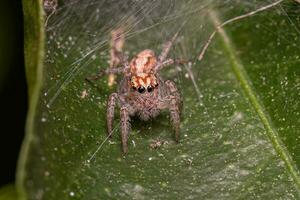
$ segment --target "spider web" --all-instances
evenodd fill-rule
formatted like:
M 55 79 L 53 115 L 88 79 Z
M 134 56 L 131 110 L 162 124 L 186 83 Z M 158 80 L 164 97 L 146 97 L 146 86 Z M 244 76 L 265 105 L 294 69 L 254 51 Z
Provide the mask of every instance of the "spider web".
M 227 20 L 239 15 L 236 11 L 234 16 L 231 11 L 234 7 L 234 5 L 242 7 L 242 15 L 246 11 L 250 12 L 275 2 L 256 1 L 252 2 L 228 1 L 217 2 L 215 1 L 194 1 L 180 2 L 172 0 L 166 2 L 160 1 L 129 1 L 125 3 L 116 1 L 107 2 L 103 1 L 86 1 L 83 6 L 81 1 L 64 1 L 55 12 L 56 16 L 46 28 L 48 35 L 48 49 L 46 57 L 46 63 L 55 64 L 60 70 L 59 80 L 56 79 L 48 88 L 44 94 L 50 97 L 46 106 L 50 107 L 60 95 L 65 87 L 79 74 L 88 71 L 87 75 L 98 72 L 91 67 L 105 68 L 109 65 L 110 36 L 110 32 L 120 27 L 125 27 L 125 39 L 126 45 L 125 52 L 129 57 L 134 55 L 143 49 L 150 48 L 155 49 L 158 55 L 161 51 L 163 43 L 172 37 L 186 21 L 192 21 L 197 20 L 198 24 L 195 28 L 194 23 L 187 23 L 185 29 L 189 31 L 182 31 L 177 42 L 177 46 L 173 46 L 173 56 L 171 51 L 171 57 L 185 58 L 193 62 L 197 62 L 197 58 L 210 35 L 214 30 L 207 19 L 211 10 L 218 9 L 219 16 L 225 16 Z M 190 66 L 185 66 L 185 71 L 194 83 L 195 91 L 198 95 L 199 102 L 202 95 L 195 83 L 193 73 Z M 55 57 L 66 58 L 60 63 L 55 63 Z M 295 29 L 299 34 L 300 31 L 295 25 Z M 192 38 L 191 35 L 197 35 L 197 37 Z M 188 42 L 193 43 L 190 47 Z M 78 24 L 84 24 L 79 27 Z M 283 6 L 281 9 L 284 12 Z
M 220 188 L 227 190 L 235 190 L 243 180 L 228 179 L 215 187 L 207 188 L 211 182 L 228 177 L 246 177 L 252 173 L 245 165 L 252 168 L 254 164 L 266 165 L 263 158 L 258 158 L 252 150 L 269 152 L 265 159 L 272 160 L 283 174 L 282 179 L 287 177 L 280 162 L 274 156 L 274 150 L 263 134 L 264 128 L 252 111 L 243 111 L 249 104 L 240 99 L 245 99 L 235 79 L 228 73 L 228 69 L 216 66 L 226 65 L 223 50 L 214 42 L 219 38 L 214 38 L 203 59 L 199 63 L 198 58 L 210 35 L 215 29 L 211 13 L 217 13 L 219 20 L 218 24 L 235 17 L 258 9 L 277 1 L 251 1 L 229 0 L 222 1 L 208 0 L 121 0 L 67 0 L 59 1 L 57 9 L 47 20 L 46 34 L 45 79 L 41 101 L 39 119 L 41 123 L 38 127 L 53 135 L 53 141 L 46 145 L 51 148 L 40 151 L 39 155 L 43 158 L 67 146 L 73 149 L 65 155 L 62 150 L 59 158 L 65 168 L 74 168 L 73 174 L 62 172 L 68 181 L 63 192 L 68 197 L 85 197 L 90 192 L 95 192 L 95 186 L 102 187 L 107 196 L 119 197 L 123 195 L 142 200 L 155 190 L 151 184 L 148 188 L 139 183 L 133 184 L 126 182 L 126 177 L 121 175 L 126 169 L 96 170 L 107 164 L 111 157 L 120 158 L 119 139 L 120 130 L 117 115 L 114 132 L 115 138 L 110 142 L 106 136 L 106 121 L 105 117 L 106 101 L 109 94 L 115 91 L 117 86 L 108 87 L 107 76 L 90 84 L 85 82 L 84 78 L 97 73 L 99 69 L 109 68 L 111 32 L 123 26 L 125 37 L 124 54 L 131 58 L 143 49 L 153 49 L 158 56 L 161 51 L 163 43 L 168 40 L 182 27 L 176 40 L 169 54 L 170 58 L 189 60 L 190 64 L 170 66 L 162 71 L 163 78 L 175 81 L 182 95 L 184 102 L 182 129 L 182 144 L 191 149 L 191 153 L 181 153 L 173 159 L 181 163 L 196 163 L 198 155 L 213 168 L 214 174 L 207 178 L 207 183 L 198 187 L 201 194 L 212 194 Z M 133 118 L 132 133 L 129 140 L 129 161 L 134 156 L 143 157 L 139 152 L 131 153 L 136 148 L 148 149 L 141 145 L 148 145 L 154 138 L 160 138 L 171 143 L 170 148 L 166 145 L 166 150 L 147 154 L 146 162 L 153 159 L 172 160 L 168 153 L 176 149 L 169 136 L 171 132 L 166 115 L 161 115 L 157 121 L 146 123 Z M 227 168 L 219 171 L 212 166 L 219 166 L 223 157 L 230 157 L 237 152 L 214 153 L 209 160 L 203 148 L 212 149 L 212 140 L 223 141 L 220 145 L 234 147 L 240 139 L 243 148 L 237 150 L 238 155 L 250 154 L 248 157 L 229 164 Z M 287 18 L 294 27 L 294 31 L 300 35 L 299 27 L 285 12 L 291 7 L 285 3 L 270 9 Z M 117 180 L 116 173 L 122 183 L 117 190 L 112 184 L 102 185 L 95 178 L 104 173 L 113 180 Z M 258 134 L 248 138 L 247 133 L 252 131 Z M 198 145 L 203 145 L 202 153 L 198 153 Z M 294 188 L 288 188 L 289 194 L 293 196 Z M 42 136 L 41 145 L 49 136 Z M 34 194 L 34 198 L 38 199 L 39 189 Z M 258 24 L 256 25 L 268 29 L 268 25 Z M 229 26 L 240 26 L 238 21 Z M 199 137 L 190 137 L 189 134 L 199 135 Z M 273 19 L 268 17 L 268 22 L 272 23 Z M 272 30 L 268 30 L 273 34 L 279 34 Z M 138 164 L 128 161 L 133 166 Z M 75 159 L 68 163 L 70 157 Z M 64 181 L 56 186 L 61 187 Z M 224 101 L 224 105 L 220 105 L 220 101 Z M 219 113 L 215 109 L 222 113 L 223 119 Z M 56 182 L 54 178 L 48 181 Z M 77 183 L 78 178 L 83 183 Z M 275 188 L 281 188 L 275 184 Z

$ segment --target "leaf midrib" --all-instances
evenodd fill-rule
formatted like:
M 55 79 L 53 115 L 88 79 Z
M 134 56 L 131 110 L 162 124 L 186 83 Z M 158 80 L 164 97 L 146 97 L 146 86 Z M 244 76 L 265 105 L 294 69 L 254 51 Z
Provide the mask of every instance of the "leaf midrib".
M 230 39 L 227 35 L 225 30 L 223 28 L 219 28 L 218 32 L 222 41 L 223 46 L 231 64 L 232 69 L 235 76 L 237 80 L 240 84 L 243 91 L 249 102 L 250 102 L 265 128 L 267 136 L 270 140 L 272 145 L 276 152 L 285 164 L 288 171 L 292 177 L 295 184 L 297 188 L 298 193 L 300 194 L 300 175 L 299 171 L 290 154 L 285 146 L 279 137 L 278 133 L 275 128 L 269 115 L 264 107 L 263 103 L 260 101 L 258 96 L 255 91 L 244 67 L 238 57 L 235 53 L 235 49 Z M 210 18 L 216 28 L 221 23 L 215 11 L 210 11 Z
M 36 114 L 36 109 L 39 101 L 40 91 L 42 87 L 43 71 L 44 47 L 45 40 L 44 27 L 43 11 L 42 6 L 42 1 L 29 1 L 23 0 L 22 3 L 23 7 L 24 19 L 24 24 L 25 40 L 24 38 L 25 43 L 24 47 L 25 57 L 25 66 L 27 73 L 26 75 L 28 87 L 28 102 L 29 102 L 27 115 L 26 119 L 25 134 L 25 138 L 23 139 L 22 146 L 20 151 L 17 165 L 16 176 L 16 188 L 18 195 L 18 199 L 28 199 L 26 192 L 25 185 L 25 180 L 27 175 L 26 171 L 26 167 L 28 160 L 28 156 L 31 149 L 31 143 L 35 140 L 34 133 L 34 126 Z M 36 19 L 35 23 L 31 24 L 33 26 L 27 25 L 32 23 L 32 19 Z M 34 48 L 30 45 L 35 45 Z

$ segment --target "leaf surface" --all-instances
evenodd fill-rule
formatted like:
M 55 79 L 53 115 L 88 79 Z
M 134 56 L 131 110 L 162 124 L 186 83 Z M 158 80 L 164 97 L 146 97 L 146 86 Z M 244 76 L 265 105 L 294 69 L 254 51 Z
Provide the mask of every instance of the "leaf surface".
M 43 75 L 41 92 L 35 92 L 39 101 L 32 107 L 34 114 L 32 123 L 28 124 L 27 135 L 32 140 L 25 140 L 24 146 L 29 148 L 21 156 L 22 163 L 19 168 L 18 184 L 30 199 L 175 199 L 299 199 L 300 181 L 298 167 L 300 166 L 299 153 L 300 124 L 299 117 L 300 72 L 299 67 L 299 18 L 296 14 L 300 9 L 299 4 L 287 1 L 269 10 L 222 28 L 215 38 L 201 62 L 195 61 L 208 36 L 220 22 L 261 7 L 264 3 L 255 3 L 227 2 L 220 4 L 208 1 L 128 1 L 120 3 L 113 1 L 65 1 L 60 3 L 57 11 L 49 19 L 46 31 L 46 45 L 39 50 L 45 52 L 42 69 Z M 147 48 L 155 50 L 159 55 L 162 44 L 176 33 L 180 27 L 184 25 L 170 53 L 170 57 L 193 60 L 192 66 L 170 67 L 161 72 L 165 80 L 169 79 L 175 81 L 182 94 L 184 105 L 181 127 L 181 140 L 179 144 L 175 143 L 167 112 L 148 122 L 143 122 L 135 118 L 131 121 L 132 127 L 129 143 L 129 153 L 124 157 L 121 152 L 119 118 L 119 111 L 116 114 L 114 134 L 112 140 L 107 140 L 106 127 L 106 102 L 109 94 L 115 91 L 117 87 L 109 88 L 105 77 L 91 85 L 84 81 L 85 77 L 96 73 L 98 69 L 108 67 L 110 32 L 121 25 L 125 27 L 126 38 L 124 50 L 130 58 L 140 51 Z M 150 147 L 156 139 L 162 141 L 163 145 L 156 149 Z M 30 79 L 37 75 L 32 69 L 28 68 L 28 75 Z M 27 48 L 28 54 L 33 54 Z
M 16 200 L 17 198 L 17 193 L 16 189 L 14 185 L 6 185 L 0 188 L 0 200 Z

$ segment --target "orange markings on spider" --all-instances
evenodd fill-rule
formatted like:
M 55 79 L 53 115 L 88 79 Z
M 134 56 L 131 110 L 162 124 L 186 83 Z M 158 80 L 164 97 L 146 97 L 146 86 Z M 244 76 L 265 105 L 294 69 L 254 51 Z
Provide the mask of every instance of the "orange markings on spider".
M 149 74 L 154 72 L 154 67 L 156 66 L 157 62 L 156 57 L 153 51 L 148 49 L 147 49 L 141 52 L 135 57 L 131 60 L 130 65 L 130 70 L 132 75 L 137 75 L 143 73 Z
M 158 84 L 156 78 L 154 74 L 149 74 L 143 73 L 136 76 L 132 76 L 131 79 L 131 84 L 132 88 L 137 88 L 142 87 L 146 88 L 151 87 L 153 88 L 158 86 Z
M 141 51 L 136 57 L 135 57 L 131 60 L 130 65 L 130 69 L 132 76 L 130 82 L 132 88 L 135 89 L 142 88 L 146 89 L 151 92 L 154 88 L 158 86 L 157 79 L 155 75 L 154 74 L 154 67 L 156 66 L 157 62 L 156 57 L 153 51 L 148 49 Z

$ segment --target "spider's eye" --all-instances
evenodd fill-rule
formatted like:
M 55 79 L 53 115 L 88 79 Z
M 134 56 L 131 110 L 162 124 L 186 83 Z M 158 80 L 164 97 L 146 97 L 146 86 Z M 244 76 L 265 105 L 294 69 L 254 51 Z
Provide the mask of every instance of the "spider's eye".
M 147 89 L 148 92 L 152 92 L 153 90 L 154 89 L 150 86 L 148 86 Z
M 144 93 L 145 92 L 145 88 L 142 86 L 138 88 L 138 92 L 140 93 Z
M 138 89 L 136 87 L 132 86 L 132 89 L 134 90 Z

